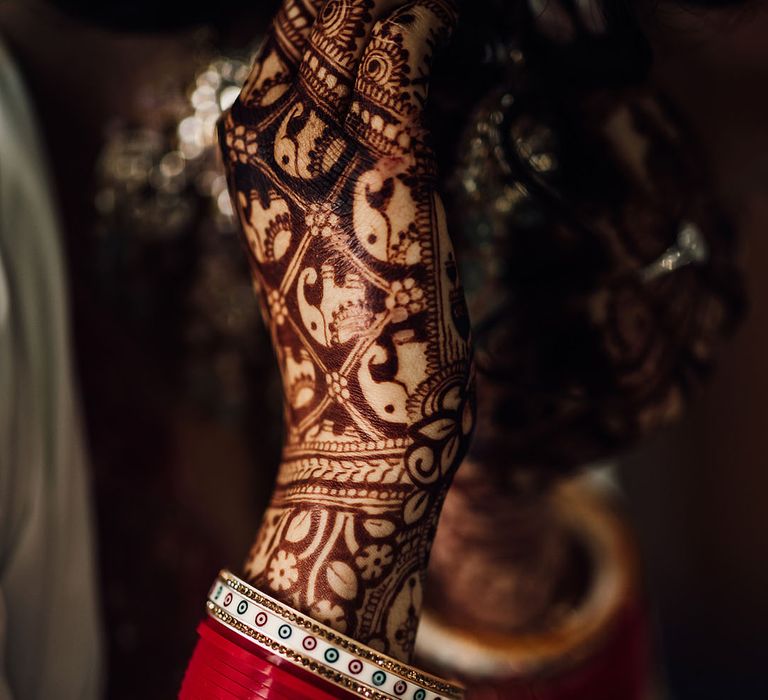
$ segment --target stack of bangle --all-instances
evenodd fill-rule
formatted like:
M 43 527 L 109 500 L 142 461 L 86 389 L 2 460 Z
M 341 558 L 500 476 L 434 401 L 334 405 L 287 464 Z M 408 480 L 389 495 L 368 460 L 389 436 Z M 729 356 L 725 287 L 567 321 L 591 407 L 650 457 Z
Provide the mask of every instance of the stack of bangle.
M 338 698 L 366 698 L 370 700 L 461 700 L 465 694 L 461 687 L 425 673 L 363 645 L 267 596 L 226 571 L 222 571 L 210 591 L 207 604 L 209 618 L 198 627 L 199 639 L 185 676 L 179 697 L 183 700 L 254 698 L 269 700 L 332 700 Z

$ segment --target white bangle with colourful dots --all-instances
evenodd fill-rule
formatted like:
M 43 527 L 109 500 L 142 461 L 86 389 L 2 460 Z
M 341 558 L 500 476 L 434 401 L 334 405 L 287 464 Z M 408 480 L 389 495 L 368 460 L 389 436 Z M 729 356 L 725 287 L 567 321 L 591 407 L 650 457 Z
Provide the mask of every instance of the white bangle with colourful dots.
M 209 615 L 266 651 L 281 657 L 352 693 L 371 700 L 460 700 L 464 698 L 463 688 L 384 655 L 298 612 L 268 596 L 226 571 L 221 571 L 210 591 L 207 604 Z

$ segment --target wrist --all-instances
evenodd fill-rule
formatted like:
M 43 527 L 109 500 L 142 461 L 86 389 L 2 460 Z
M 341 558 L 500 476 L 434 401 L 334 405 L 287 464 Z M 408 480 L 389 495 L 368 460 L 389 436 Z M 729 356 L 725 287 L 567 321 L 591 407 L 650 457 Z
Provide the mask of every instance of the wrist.
M 392 656 L 406 660 L 411 656 L 421 607 L 423 582 L 443 493 L 425 494 L 429 505 L 417 522 L 408 522 L 406 515 L 410 497 L 420 492 L 412 485 L 386 479 L 376 482 L 338 482 L 315 480 L 278 487 L 267 511 L 246 565 L 246 578 L 257 588 L 324 624 Z
M 473 422 L 471 379 L 450 369 L 443 384 L 425 398 L 421 420 L 408 422 L 373 440 L 362 440 L 355 432 L 336 434 L 331 424 L 303 432 L 290 430 L 274 494 L 245 567 L 247 579 L 259 588 L 328 625 L 399 659 L 411 658 L 422 598 L 423 582 L 439 513 L 454 471 L 464 454 Z
M 230 690 L 228 697 L 294 698 L 298 700 L 325 700 L 361 697 L 377 700 L 404 697 L 420 700 L 459 700 L 464 697 L 462 688 L 387 656 L 313 620 L 250 586 L 227 572 L 221 572 L 209 593 L 207 606 L 209 617 L 198 629 L 200 639 L 182 685 L 180 698 L 221 697 L 221 689 Z

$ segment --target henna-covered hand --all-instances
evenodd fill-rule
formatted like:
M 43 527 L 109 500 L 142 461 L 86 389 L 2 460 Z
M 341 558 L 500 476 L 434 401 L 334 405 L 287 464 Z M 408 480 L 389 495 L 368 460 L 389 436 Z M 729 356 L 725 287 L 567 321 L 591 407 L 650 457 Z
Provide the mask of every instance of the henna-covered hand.
M 439 511 L 452 476 L 466 450 L 472 426 L 469 324 L 442 204 L 436 191 L 434 160 L 427 145 L 422 117 L 432 53 L 454 23 L 454 10 L 446 0 L 413 0 L 405 5 L 387 0 L 285 0 L 244 90 L 222 124 L 221 135 L 233 198 L 244 230 L 255 279 L 282 373 L 285 396 L 286 436 L 277 486 L 246 566 L 248 578 L 266 592 L 361 641 L 400 658 L 410 657 L 420 608 L 422 583 Z

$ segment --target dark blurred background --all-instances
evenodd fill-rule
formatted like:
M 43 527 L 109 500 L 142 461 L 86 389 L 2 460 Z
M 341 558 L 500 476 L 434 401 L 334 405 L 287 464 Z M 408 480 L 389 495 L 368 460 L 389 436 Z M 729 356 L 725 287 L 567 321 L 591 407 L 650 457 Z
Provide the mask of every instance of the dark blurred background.
M 276 3 L 161 3 L 13 2 L 0 2 L 0 30 L 17 58 L 33 95 L 49 147 L 65 229 L 80 382 L 86 412 L 98 519 L 99 556 L 108 647 L 108 698 L 166 698 L 174 695 L 190 652 L 206 589 L 219 567 L 242 562 L 266 500 L 278 454 L 280 401 L 271 355 L 251 297 L 237 239 L 227 221 L 215 164 L 207 162 L 183 173 L 175 150 L 210 148 L 201 132 L 211 124 L 210 99 L 221 99 L 225 81 L 235 81 Z M 675 101 L 701 143 L 722 204 L 740 234 L 750 310 L 740 330 L 724 350 L 711 384 L 679 426 L 656 436 L 622 460 L 620 478 L 640 542 L 657 633 L 659 662 L 670 696 L 683 699 L 768 698 L 768 512 L 766 508 L 768 431 L 768 239 L 768 9 L 752 2 L 736 13 L 656 5 L 647 26 L 653 53 L 653 80 Z M 145 594 L 161 578 L 174 593 L 150 616 L 144 607 Z M 131 181 L 149 158 L 158 175 L 149 185 Z M 453 78 L 460 87 L 473 76 L 458 74 Z
M 626 459 L 620 471 L 629 506 L 639 533 L 650 589 L 658 616 L 662 659 L 671 694 L 681 698 L 760 698 L 768 696 L 765 668 L 768 661 L 768 513 L 765 500 L 768 478 L 765 458 L 768 447 L 768 365 L 765 360 L 768 347 L 768 240 L 765 234 L 768 223 L 768 94 L 761 86 L 768 84 L 768 14 L 764 3 L 753 3 L 734 15 L 723 13 L 715 20 L 700 11 L 680 9 L 661 11 L 651 37 L 655 53 L 654 78 L 683 109 L 702 145 L 716 182 L 717 193 L 741 236 L 743 271 L 746 279 L 749 311 L 736 336 L 725 346 L 712 381 L 680 426 L 655 439 Z

